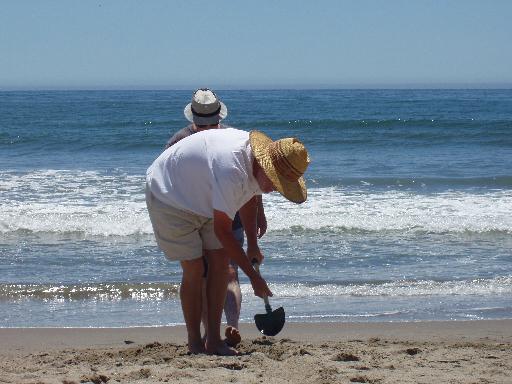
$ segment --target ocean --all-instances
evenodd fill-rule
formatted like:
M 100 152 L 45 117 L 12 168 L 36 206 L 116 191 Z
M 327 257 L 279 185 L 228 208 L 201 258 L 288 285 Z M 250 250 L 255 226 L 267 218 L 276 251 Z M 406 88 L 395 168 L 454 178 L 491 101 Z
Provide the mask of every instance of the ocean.
M 266 260 L 261 270 L 274 294 L 270 304 L 284 307 L 288 322 L 347 322 L 502 319 L 512 317 L 512 90 L 218 90 L 230 113 L 224 123 L 245 130 L 259 129 L 275 139 L 296 136 L 308 147 L 312 161 L 306 175 L 308 202 L 298 206 L 274 193 L 263 197 L 269 229 L 260 242 Z M 168 262 L 156 245 L 144 202 L 144 171 L 159 154 L 170 135 L 187 124 L 182 110 L 191 97 L 191 91 L 60 91 L 0 92 L 0 327 L 122 327 L 184 324 L 178 297 L 180 270 L 178 263 Z M 254 314 L 265 312 L 262 300 L 254 296 L 246 276 L 242 276 L 242 322 L 251 323 Z

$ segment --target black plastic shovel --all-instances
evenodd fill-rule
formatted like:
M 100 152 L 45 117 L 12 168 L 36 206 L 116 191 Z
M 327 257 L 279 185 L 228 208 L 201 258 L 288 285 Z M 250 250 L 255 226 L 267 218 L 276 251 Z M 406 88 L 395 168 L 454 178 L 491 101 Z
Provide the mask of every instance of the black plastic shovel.
M 273 311 L 269 303 L 268 297 L 264 296 L 263 299 L 264 300 L 266 313 L 262 314 L 256 314 L 254 318 L 256 326 L 261 333 L 267 336 L 274 336 L 278 334 L 282 329 L 285 323 L 285 313 L 283 307 L 279 307 L 279 308 Z M 253 261 L 253 265 L 257 273 L 259 273 L 259 264 Z

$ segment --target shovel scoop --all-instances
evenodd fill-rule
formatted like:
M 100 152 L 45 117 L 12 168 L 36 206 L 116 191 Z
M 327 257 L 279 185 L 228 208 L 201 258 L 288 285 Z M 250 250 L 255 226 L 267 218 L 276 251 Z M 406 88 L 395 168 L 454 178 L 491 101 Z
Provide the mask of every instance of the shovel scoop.
M 264 299 L 266 313 L 262 314 L 256 314 L 254 318 L 256 326 L 261 333 L 267 336 L 274 336 L 278 334 L 282 329 L 285 323 L 285 312 L 283 307 L 279 307 L 279 308 L 273 311 L 271 307 L 267 296 L 262 298 Z M 254 267 L 257 273 L 259 273 L 259 264 L 253 262 Z

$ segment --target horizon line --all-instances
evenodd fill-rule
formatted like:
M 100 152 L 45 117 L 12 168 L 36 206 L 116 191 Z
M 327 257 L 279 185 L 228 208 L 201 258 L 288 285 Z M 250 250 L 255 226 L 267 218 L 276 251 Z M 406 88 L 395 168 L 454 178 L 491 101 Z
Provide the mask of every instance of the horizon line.
M 505 90 L 512 89 L 512 83 L 505 83 L 501 84 L 491 83 L 466 83 L 442 84 L 384 84 L 362 85 L 330 86 L 318 85 L 312 86 L 308 85 L 288 86 L 251 86 L 247 85 L 231 86 L 218 86 L 213 85 L 208 87 L 220 91 L 272 91 L 295 90 L 401 90 Z M 4 87 L 0 85 L 0 92 L 14 92 L 18 91 L 23 92 L 37 91 L 41 92 L 48 91 L 187 91 L 197 89 L 202 86 L 150 86 L 137 86 L 133 85 L 121 86 L 99 86 L 43 86 L 39 87 L 11 86 Z

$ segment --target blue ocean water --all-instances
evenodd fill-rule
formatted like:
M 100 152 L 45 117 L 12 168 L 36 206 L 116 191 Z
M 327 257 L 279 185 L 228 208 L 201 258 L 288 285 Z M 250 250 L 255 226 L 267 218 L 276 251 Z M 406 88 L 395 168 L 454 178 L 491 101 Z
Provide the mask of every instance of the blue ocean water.
M 512 318 L 512 90 L 320 90 L 232 91 L 217 91 L 230 110 L 226 123 L 245 130 L 258 129 L 275 139 L 288 136 L 301 138 L 313 159 L 306 176 L 309 193 L 308 202 L 298 206 L 273 193 L 263 198 L 270 229 L 260 242 L 266 258 L 262 271 L 275 295 L 271 303 L 285 308 L 288 321 L 398 321 Z M 107 327 L 152 326 L 184 323 L 177 295 L 180 278 L 179 265 L 167 261 L 155 245 L 144 201 L 144 173 L 171 134 L 186 125 L 182 111 L 192 91 L 53 91 L 49 92 L 0 92 L 0 327 L 49 326 Z M 254 297 L 247 279 L 242 276 L 242 322 L 251 322 L 254 314 L 264 310 L 261 300 Z

